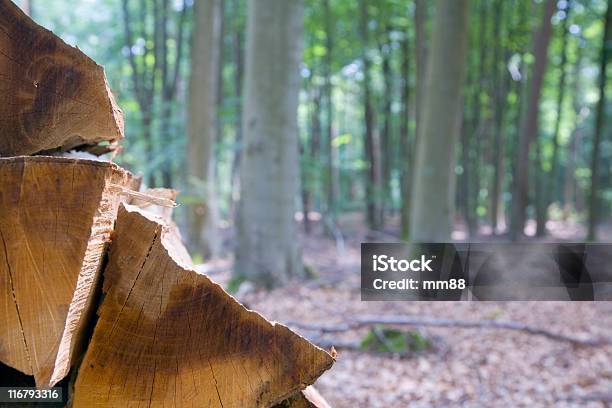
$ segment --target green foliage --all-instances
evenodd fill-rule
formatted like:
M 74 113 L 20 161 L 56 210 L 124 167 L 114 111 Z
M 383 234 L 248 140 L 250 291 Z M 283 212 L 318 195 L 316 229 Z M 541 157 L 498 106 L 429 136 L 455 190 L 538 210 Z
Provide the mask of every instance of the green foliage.
M 408 331 L 404 331 L 396 329 L 386 328 L 379 326 L 374 326 L 366 333 L 361 342 L 361 350 L 375 352 L 389 352 L 403 354 L 410 352 L 421 352 L 432 347 L 431 342 L 418 331 L 414 330 Z
M 228 293 L 233 294 L 237 293 L 238 289 L 240 288 L 241 284 L 247 281 L 246 277 L 241 275 L 235 275 L 228 281 L 226 289 Z

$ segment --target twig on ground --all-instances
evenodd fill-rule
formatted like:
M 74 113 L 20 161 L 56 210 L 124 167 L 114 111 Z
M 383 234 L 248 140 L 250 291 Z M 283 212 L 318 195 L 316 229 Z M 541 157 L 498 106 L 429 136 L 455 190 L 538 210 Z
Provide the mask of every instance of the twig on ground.
M 605 404 L 604 406 L 609 407 L 612 402 L 612 393 L 599 392 L 590 394 L 582 395 L 571 395 L 562 397 L 557 400 L 563 401 L 576 402 L 582 403 L 595 402 L 601 402 Z
M 486 320 L 476 321 L 430 318 L 426 318 L 405 316 L 364 316 L 332 325 L 324 325 L 308 324 L 297 322 L 287 322 L 286 324 L 295 328 L 323 333 L 331 333 L 344 332 L 378 324 L 393 325 L 398 325 L 438 327 L 453 327 L 475 329 L 498 329 L 524 332 L 533 335 L 543 336 L 552 340 L 566 342 L 570 343 L 576 346 L 583 346 L 594 347 L 612 344 L 612 339 L 606 338 L 591 339 L 561 334 L 541 328 L 517 322 L 507 321 Z M 342 347 L 341 345 L 335 344 L 336 347 Z

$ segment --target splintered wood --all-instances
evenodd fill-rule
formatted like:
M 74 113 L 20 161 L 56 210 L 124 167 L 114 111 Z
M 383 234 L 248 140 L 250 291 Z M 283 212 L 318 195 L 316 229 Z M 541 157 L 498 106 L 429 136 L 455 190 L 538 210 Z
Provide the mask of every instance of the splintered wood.
M 102 141 L 115 142 L 123 137 L 123 114 L 116 104 L 107 84 L 103 68 L 76 48 L 69 46 L 51 32 L 36 24 L 9 0 L 0 0 L 0 156 L 28 155 L 55 149 L 67 150 L 84 145 L 94 145 Z
M 99 266 L 114 223 L 119 198 L 110 187 L 115 184 L 129 186 L 131 177 L 129 173 L 110 163 L 62 158 L 38 157 L 20 157 L 0 160 L 0 361 L 26 374 L 34 375 L 37 386 L 50 386 L 63 378 L 69 371 L 74 353 L 78 353 L 81 330 L 86 323 L 90 297 L 97 278 Z
M 219 286 L 206 277 L 194 271 L 188 256 L 176 233 L 159 218 L 137 207 L 121 204 L 104 277 L 103 291 L 105 295 L 98 312 L 99 318 L 76 380 L 73 408 L 141 406 L 242 408 L 271 406 L 289 397 L 310 384 L 334 363 L 330 355 L 280 324 L 271 323 L 255 312 L 246 309 Z

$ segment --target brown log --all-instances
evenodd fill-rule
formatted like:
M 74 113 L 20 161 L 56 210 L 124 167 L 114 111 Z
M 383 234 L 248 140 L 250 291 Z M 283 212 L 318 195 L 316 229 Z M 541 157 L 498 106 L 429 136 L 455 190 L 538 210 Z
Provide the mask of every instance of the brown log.
M 177 234 L 160 218 L 134 206 L 121 205 L 104 275 L 104 299 L 98 311 L 99 318 L 76 379 L 73 403 L 74 408 L 139 406 L 248 408 L 271 406 L 313 383 L 318 376 L 333 364 L 331 355 L 279 324 L 271 323 L 260 315 L 245 308 L 209 278 L 196 272 Z
M 80 338 L 87 316 L 91 294 L 95 286 L 102 257 L 112 229 L 120 196 L 116 187 L 131 185 L 131 174 L 110 163 L 86 160 L 38 156 L 0 159 L 0 265 L 0 361 L 28 375 L 33 375 L 38 386 L 52 386 L 67 374 L 75 354 L 79 352 Z
M 82 145 L 94 145 L 102 141 L 113 142 L 123 138 L 123 114 L 116 104 L 107 84 L 103 68 L 76 48 L 68 45 L 50 31 L 38 25 L 9 0 L 0 0 L 0 156 L 31 155 L 40 152 L 58 149 L 69 150 Z

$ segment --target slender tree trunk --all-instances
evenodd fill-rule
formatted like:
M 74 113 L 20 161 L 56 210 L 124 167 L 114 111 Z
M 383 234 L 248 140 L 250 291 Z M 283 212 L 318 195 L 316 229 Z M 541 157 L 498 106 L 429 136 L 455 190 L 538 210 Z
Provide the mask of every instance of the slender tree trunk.
M 370 69 L 371 61 L 367 53 L 369 41 L 369 29 L 368 0 L 361 0 L 361 37 L 363 49 L 362 62 L 363 60 L 363 103 L 364 109 L 365 145 L 365 155 L 368 169 L 366 186 L 367 220 L 368 226 L 372 229 L 379 229 L 381 225 L 380 214 L 380 186 L 381 172 L 379 159 L 380 147 L 378 135 L 375 134 L 374 113 L 372 107 L 370 81 Z
M 145 156 L 147 160 L 147 163 L 151 163 L 153 159 L 154 154 L 153 150 L 152 133 L 152 124 L 151 115 L 148 108 L 143 108 L 145 109 L 141 109 L 143 138 L 145 143 Z M 148 186 L 153 188 L 157 186 L 157 184 L 154 171 L 150 171 L 146 180 L 145 180 Z
M 543 13 L 540 27 L 534 33 L 533 43 L 534 45 L 533 54 L 535 58 L 529 92 L 520 126 L 519 141 L 513 197 L 513 215 L 511 225 L 511 237 L 514 239 L 523 234 L 526 218 L 526 211 L 528 202 L 529 182 L 529 160 L 531 144 L 536 138 L 538 133 L 539 105 L 542 85 L 547 63 L 547 54 L 551 33 L 551 20 L 556 4 L 556 0 L 546 0 L 543 6 Z
M 234 210 L 239 197 L 240 183 L 239 171 L 240 165 L 240 160 L 242 149 L 242 89 L 244 57 L 242 27 L 234 26 L 232 38 L 232 42 L 234 69 L 234 77 L 233 75 L 235 98 L 238 101 L 236 106 L 235 136 L 234 144 L 235 144 L 234 156 L 232 160 L 231 179 L 232 177 L 232 206 Z M 234 19 L 237 19 L 236 15 L 240 6 L 239 0 L 233 0 L 233 7 Z M 231 212 L 235 215 L 235 211 Z
M 568 2 L 565 11 L 566 15 L 561 26 L 562 32 L 562 46 L 560 68 L 559 87 L 559 91 L 557 95 L 557 115 L 553 137 L 553 148 L 552 163 L 547 192 L 546 208 L 558 197 L 559 190 L 559 164 L 560 132 L 566 84 L 566 68 L 568 57 L 569 21 L 569 17 L 571 9 L 571 2 Z M 547 218 L 547 210 L 545 213 L 545 223 Z
M 504 165 L 503 131 L 504 113 L 506 106 L 506 102 L 509 76 L 505 65 L 507 60 L 507 53 L 502 44 L 502 38 L 501 33 L 504 14 L 504 1 L 502 0 L 495 4 L 493 27 L 494 35 L 495 48 L 493 59 L 493 83 L 495 87 L 494 96 L 494 127 L 493 158 L 492 162 L 493 168 L 493 178 L 491 183 L 490 206 L 490 218 L 491 230 L 493 235 L 497 234 L 499 217 L 501 209 L 501 193 L 503 185 Z
M 221 0 L 199 0 L 194 6 L 194 30 L 191 54 L 191 74 L 190 81 L 188 134 L 189 138 L 187 164 L 189 180 L 201 196 L 201 201 L 189 207 L 189 236 L 192 249 L 207 257 L 214 256 L 219 248 L 219 239 L 216 233 L 217 213 L 217 203 L 214 185 L 214 145 L 216 138 L 217 99 L 219 60 L 219 44 L 221 13 Z
M 485 72 L 487 52 L 486 24 L 487 20 L 487 4 L 486 1 L 479 3 L 479 19 L 478 40 L 480 47 L 478 54 L 478 73 L 475 82 L 472 97 L 472 113 L 470 133 L 466 136 L 474 142 L 467 145 L 474 150 L 468 152 L 468 158 L 470 165 L 470 174 L 473 178 L 473 180 L 466 179 L 468 183 L 472 182 L 473 188 L 468 189 L 469 199 L 469 204 L 466 210 L 468 225 L 470 236 L 478 235 L 479 219 L 477 211 L 480 203 L 481 177 L 480 176 L 481 171 L 480 167 L 482 148 L 482 140 L 485 134 L 484 127 L 484 122 L 481 116 L 481 94 L 485 89 Z
M 575 177 L 575 172 L 578 159 L 578 145 L 582 132 L 581 113 L 583 106 L 581 98 L 583 94 L 580 79 L 580 74 L 582 67 L 584 55 L 584 48 L 579 46 L 577 49 L 577 53 L 571 77 L 574 79 L 573 86 L 572 104 L 574 117 L 574 127 L 572 130 L 569 142 L 566 149 L 566 167 L 564 173 L 564 219 L 568 218 L 572 209 L 578 212 L 578 188 Z
M 599 198 L 599 176 L 600 146 L 604 127 L 606 96 L 605 92 L 608 60 L 612 54 L 612 0 L 608 0 L 607 9 L 605 19 L 605 26 L 601 52 L 599 80 L 599 98 L 596 110 L 595 126 L 591 162 L 591 183 L 589 199 L 588 227 L 587 240 L 593 240 L 597 239 L 597 229 Z
M 153 39 L 154 49 L 154 65 L 152 69 L 148 70 L 140 64 L 136 56 L 132 50 L 135 43 L 134 39 L 135 35 L 145 38 L 146 34 L 145 28 L 146 10 L 141 8 L 140 21 L 136 22 L 130 9 L 128 0 L 121 0 L 125 44 L 128 50 L 128 60 L 131 70 L 132 85 L 139 108 L 141 116 L 142 134 L 145 144 L 145 162 L 150 165 L 153 161 L 152 119 L 153 95 L 157 77 L 155 73 L 159 59 L 157 53 L 157 44 L 158 15 L 155 15 L 155 34 Z M 155 187 L 156 183 L 154 171 L 149 171 L 147 177 L 147 184 L 151 187 Z M 146 47 L 142 59 L 149 57 L 150 48 Z M 141 26 L 141 32 L 134 33 L 134 26 Z M 155 6 L 154 11 L 158 10 Z
M 536 213 L 536 229 L 535 236 L 540 237 L 544 236 L 546 231 L 545 224 L 546 219 L 545 215 L 546 211 L 546 207 L 545 202 L 547 198 L 547 188 L 545 185 L 545 171 L 542 167 L 543 159 L 542 146 L 542 142 L 541 138 L 536 136 L 535 145 L 535 160 L 529 164 L 533 166 L 533 173 L 535 176 L 535 188 L 533 194 Z
M 244 147 L 241 168 L 241 192 L 238 215 L 238 229 L 234 274 L 267 286 L 274 286 L 286 282 L 290 277 L 303 274 L 303 269 L 296 240 L 295 209 L 294 199 L 298 188 L 298 141 L 297 112 L 300 83 L 299 69 L 302 53 L 303 1 L 248 0 L 247 44 L 244 111 L 243 115 Z
M 384 200 L 380 209 L 383 215 L 386 207 L 384 203 L 391 203 L 391 169 L 393 164 L 392 155 L 392 151 L 391 118 L 392 114 L 391 110 L 393 91 L 391 64 L 390 30 L 388 26 L 385 30 L 385 42 L 378 45 L 382 56 L 382 71 L 384 87 L 383 104 L 382 114 L 383 120 L 383 125 L 380 134 L 381 156 L 380 160 L 381 166 L 381 192 Z M 385 219 L 382 214 L 381 220 Z
M 566 74 L 565 72 L 567 59 L 567 46 L 569 34 L 568 27 L 570 5 L 569 1 L 565 9 L 566 15 L 561 26 L 562 32 L 562 46 L 560 68 L 559 90 L 556 103 L 557 115 L 553 137 L 553 152 L 551 160 L 552 164 L 550 172 L 546 177 L 547 181 L 544 187 L 544 181 L 545 173 L 541 166 L 538 166 L 540 186 L 537 191 L 539 192 L 538 197 L 537 225 L 536 236 L 540 237 L 546 235 L 546 223 L 548 219 L 548 208 L 555 199 L 558 191 L 558 159 L 560 131 L 565 90 Z M 541 140 L 538 146 L 538 152 L 541 151 Z M 539 164 L 542 157 L 538 157 Z
M 333 32 L 334 29 L 333 18 L 329 0 L 324 0 L 323 4 L 324 8 L 326 52 L 323 65 L 325 81 L 325 89 L 326 123 L 326 151 L 327 183 L 326 187 L 327 191 L 327 208 L 326 215 L 331 223 L 335 223 L 338 194 L 338 174 L 335 164 L 335 150 L 333 146 L 333 110 L 333 102 L 331 77 L 334 39 Z
M 454 193 L 455 147 L 460 129 L 461 101 L 467 38 L 467 18 L 468 4 L 467 0 L 437 0 L 432 35 L 431 49 L 428 63 L 421 137 L 417 147 L 414 198 L 411 214 L 411 239 L 417 241 L 444 241 L 450 238 L 452 227 L 452 217 L 454 209 Z
M 404 241 L 409 239 L 411 196 L 412 185 L 413 163 L 412 144 L 410 138 L 409 131 L 410 111 L 409 107 L 410 87 L 409 74 L 410 54 L 409 39 L 408 35 L 409 25 L 407 24 L 405 30 L 403 39 L 401 43 L 401 101 L 402 111 L 400 125 L 400 131 L 401 161 L 400 160 L 401 204 L 400 214 L 401 220 L 401 237 Z
M 318 168 L 314 165 L 321 155 L 321 135 L 322 131 L 321 126 L 321 104 L 322 96 L 320 88 L 312 84 L 311 97 L 310 138 L 310 148 L 308 153 L 309 163 L 313 163 L 313 167 Z M 315 170 L 310 173 L 305 175 L 307 179 L 306 181 L 303 177 L 302 188 L 305 197 L 304 220 L 305 233 L 310 233 L 310 220 L 308 214 L 312 206 L 314 191 L 317 186 L 315 180 L 319 178 L 314 176 Z M 303 153 L 306 153 L 305 148 Z

